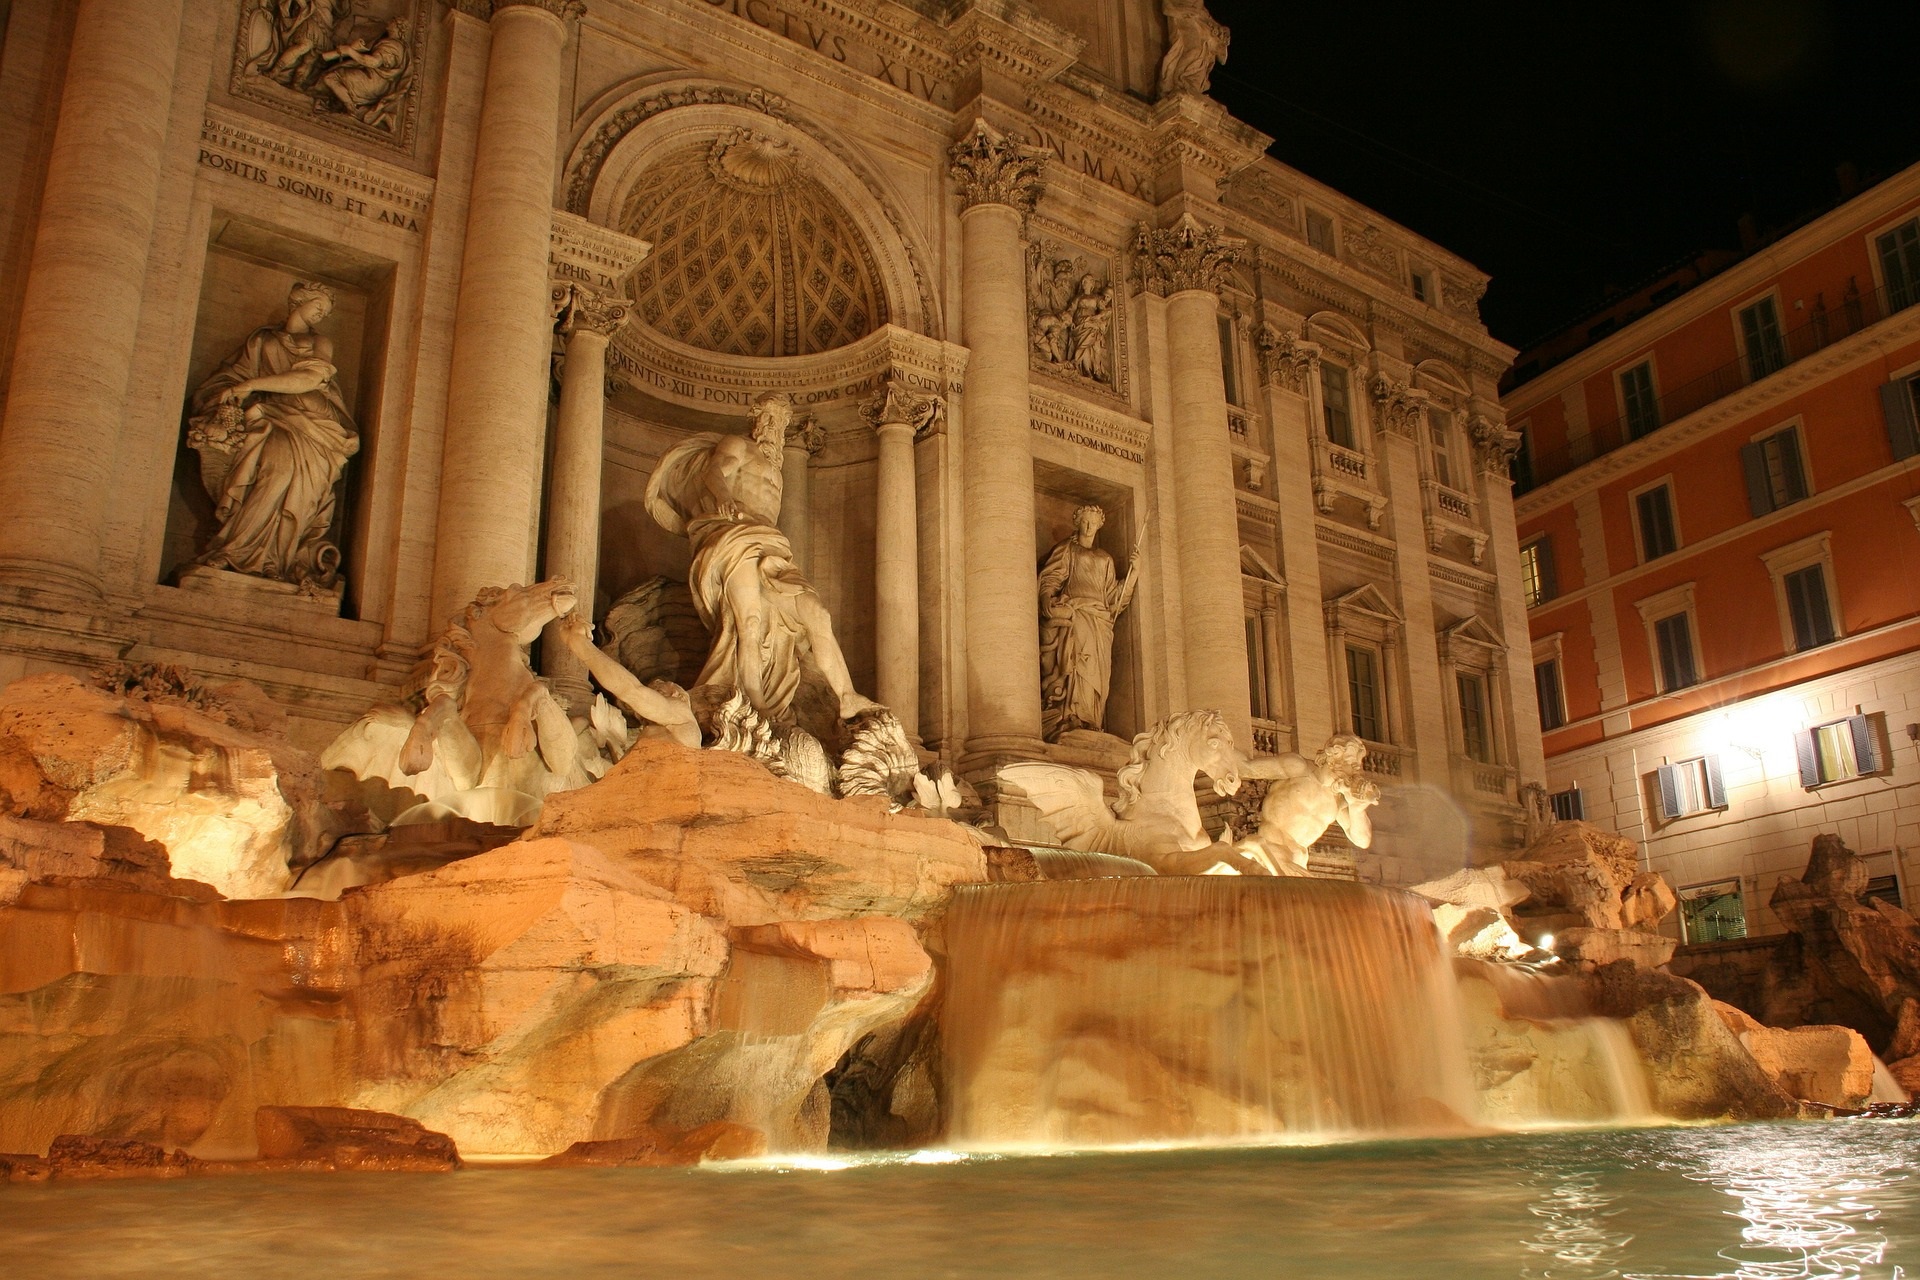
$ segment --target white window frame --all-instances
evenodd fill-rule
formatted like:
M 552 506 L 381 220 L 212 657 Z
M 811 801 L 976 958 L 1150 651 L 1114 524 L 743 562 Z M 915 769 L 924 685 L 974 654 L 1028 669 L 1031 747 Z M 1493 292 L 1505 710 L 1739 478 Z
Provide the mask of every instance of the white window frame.
M 1801 470 L 1801 475 L 1806 491 L 1801 498 L 1773 507 L 1771 511 L 1780 511 L 1813 497 L 1819 490 L 1813 473 L 1808 445 L 1808 435 L 1802 415 L 1795 415 L 1768 428 L 1752 434 L 1747 442 L 1751 445 L 1756 445 L 1791 429 L 1795 434 L 1795 448 Z
M 1772 301 L 1781 341 L 1782 364 L 1766 376 L 1771 376 L 1792 363 L 1786 337 L 1788 330 L 1786 314 L 1777 284 L 1769 287 L 1744 299 L 1730 308 L 1728 313 L 1743 374 L 1747 376 L 1749 384 L 1761 380 L 1752 376 L 1752 367 L 1748 357 L 1747 342 L 1741 316 L 1743 312 L 1766 300 Z
M 1472 492 L 1470 461 L 1458 446 L 1461 440 L 1459 425 L 1460 412 L 1452 405 L 1437 401 L 1429 401 L 1422 413 L 1424 428 L 1421 441 L 1428 477 L 1452 492 L 1470 496 Z M 1446 421 L 1439 433 L 1445 437 L 1445 445 L 1437 447 L 1434 440 L 1436 426 L 1435 413 L 1444 414 Z M 1443 451 L 1447 464 L 1448 475 L 1444 480 L 1440 477 L 1436 456 L 1436 451 Z
M 1531 662 L 1534 667 L 1550 661 L 1557 664 L 1559 676 L 1557 684 L 1559 723 L 1554 729 L 1542 729 L 1542 733 L 1555 732 L 1565 727 L 1570 717 L 1566 702 L 1566 681 L 1563 654 L 1563 632 L 1555 632 L 1532 641 Z M 1535 685 L 1537 697 L 1538 683 L 1536 678 Z
M 1648 368 L 1650 385 L 1658 414 L 1660 395 L 1660 373 L 1655 353 L 1650 350 L 1614 368 L 1613 380 L 1618 418 L 1622 428 L 1623 444 L 1631 441 L 1624 384 L 1624 378 L 1627 373 L 1644 365 Z M 1667 425 L 1663 417 L 1652 430 L 1657 430 Z
M 1646 543 L 1642 532 L 1639 505 L 1640 496 L 1656 488 L 1665 487 L 1668 492 L 1668 508 L 1673 530 L 1673 549 L 1657 559 L 1665 559 L 1676 555 L 1687 545 L 1681 526 L 1677 490 L 1672 473 L 1667 473 L 1629 491 L 1627 499 L 1637 563 L 1643 565 L 1654 562 L 1645 555 Z
M 1830 530 L 1825 530 L 1759 555 L 1771 579 L 1785 654 L 1811 651 L 1798 648 L 1793 630 L 1790 605 L 1785 579 L 1791 573 L 1817 566 L 1821 569 L 1826 592 L 1830 623 L 1834 634 L 1830 644 L 1845 637 L 1839 596 L 1832 561 Z
M 1675 692 L 1682 688 L 1698 688 L 1710 681 L 1703 659 L 1700 634 L 1695 607 L 1695 582 L 1690 581 L 1635 602 L 1645 630 L 1655 689 L 1660 694 Z M 1656 623 L 1683 612 L 1687 617 L 1690 649 L 1696 681 L 1690 685 L 1668 688 L 1660 660 L 1660 649 L 1656 627 Z
M 1880 238 L 1911 222 L 1920 221 L 1920 212 L 1910 209 L 1867 232 L 1864 241 L 1872 278 L 1877 291 L 1884 293 L 1889 289 L 1879 251 L 1878 242 Z
M 1796 761 L 1803 789 L 1810 791 L 1887 774 L 1893 766 L 1884 713 L 1859 713 L 1857 707 L 1855 714 L 1822 721 L 1797 731 L 1795 738 Z M 1855 762 L 1854 771 L 1842 777 L 1824 778 L 1819 776 L 1816 741 L 1819 730 L 1848 725 Z M 1864 760 L 1873 767 L 1862 769 L 1863 745 L 1867 748 Z
M 1663 825 L 1702 814 L 1724 812 L 1730 807 L 1719 757 L 1715 752 L 1678 760 L 1664 759 L 1649 776 L 1653 802 L 1652 811 Z M 1670 807 L 1667 802 L 1666 780 L 1670 774 L 1675 780 L 1674 795 L 1679 796 L 1678 781 L 1683 775 L 1702 803 L 1695 807 L 1686 808 Z

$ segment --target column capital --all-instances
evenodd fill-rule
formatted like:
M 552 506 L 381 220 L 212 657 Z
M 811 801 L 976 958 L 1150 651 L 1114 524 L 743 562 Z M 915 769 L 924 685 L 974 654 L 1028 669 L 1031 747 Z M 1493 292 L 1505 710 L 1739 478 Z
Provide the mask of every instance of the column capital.
M 944 411 L 944 402 L 941 397 L 913 389 L 900 379 L 890 375 L 882 387 L 861 405 L 860 412 L 869 427 L 877 431 L 888 425 L 900 424 L 912 428 L 915 440 L 931 433 Z
M 630 318 L 631 309 L 625 302 L 609 298 L 577 285 L 569 284 L 554 287 L 552 296 L 559 331 L 570 337 L 579 332 L 589 332 L 608 339 Z
M 950 175 L 961 190 L 963 211 L 979 205 L 996 204 L 1012 207 L 1023 216 L 1031 213 L 1044 189 L 1044 171 L 1051 152 L 1045 148 L 1030 145 L 1022 134 L 997 131 L 983 119 L 977 117 L 968 133 L 950 147 Z
M 1202 224 L 1190 214 L 1184 214 L 1173 227 L 1156 229 L 1142 223 L 1135 242 L 1139 276 L 1145 288 L 1164 296 L 1190 290 L 1201 290 L 1218 293 L 1228 269 L 1240 261 L 1248 242 L 1223 234 L 1218 227 Z
M 1380 428 L 1410 439 L 1415 438 L 1421 413 L 1428 399 L 1425 392 L 1384 374 L 1376 374 L 1369 383 L 1369 391 L 1376 405 L 1377 423 Z
M 784 444 L 787 449 L 800 449 L 810 457 L 817 456 L 824 445 L 825 431 L 813 414 L 797 415 L 790 420 Z
M 1520 433 L 1509 428 L 1502 415 L 1475 414 L 1468 422 L 1468 433 L 1481 468 L 1488 476 L 1509 477 L 1512 461 L 1520 449 L 1522 438 Z
M 1311 378 L 1317 373 L 1322 353 L 1322 347 L 1268 322 L 1262 325 L 1255 336 L 1264 382 L 1297 394 L 1306 395 Z

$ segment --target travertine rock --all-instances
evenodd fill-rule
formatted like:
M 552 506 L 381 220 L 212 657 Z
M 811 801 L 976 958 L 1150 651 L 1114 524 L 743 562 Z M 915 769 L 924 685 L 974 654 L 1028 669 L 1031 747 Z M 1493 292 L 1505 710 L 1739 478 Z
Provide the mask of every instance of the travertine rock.
M 1578 998 L 1556 1001 L 1553 992 L 1529 992 L 1536 1000 L 1510 1002 L 1513 972 L 1505 972 L 1461 972 L 1460 988 L 1466 1046 L 1483 1121 L 1500 1124 L 1578 1121 L 1592 1122 L 1646 1120 L 1651 1113 L 1645 1070 L 1628 1036 L 1618 1023 L 1586 1016 Z M 1565 997 L 1576 997 L 1573 977 L 1553 979 L 1530 978 L 1532 985 L 1557 985 Z M 1565 1004 L 1544 1018 L 1540 1004 Z
M 1469 907 L 1443 902 L 1434 908 L 1435 921 L 1453 954 L 1477 959 L 1492 960 L 1518 960 L 1548 957 L 1520 938 L 1505 917 L 1497 910 L 1487 907 Z
M 766 1135 L 748 1126 L 718 1120 L 684 1132 L 662 1133 L 626 1138 L 578 1142 L 541 1163 L 551 1167 L 652 1167 L 696 1164 L 704 1160 L 750 1159 L 767 1153 Z
M 1510 879 L 1504 869 L 1498 866 L 1485 868 L 1464 868 L 1443 878 L 1412 886 L 1408 891 L 1437 903 L 1454 905 L 1465 908 L 1484 908 L 1503 914 L 1511 907 L 1529 896 L 1527 887 Z
M 1866 865 L 1834 834 L 1815 837 L 1808 865 L 1801 879 L 1782 878 L 1770 899 L 1772 908 L 1791 935 L 1775 949 L 1765 982 L 1763 1015 L 1772 1025 L 1838 1024 L 1860 1031 L 1872 1049 L 1893 1061 L 1920 1053 L 1920 921 L 1884 900 L 1861 900 L 1867 877 Z
M 319 770 L 314 757 L 289 745 L 272 724 L 262 726 L 255 708 L 265 695 L 240 683 L 210 690 L 185 680 L 129 682 L 116 692 L 63 675 L 48 674 L 17 681 L 0 692 L 0 813 L 19 818 L 78 821 L 133 830 L 164 849 L 174 878 L 203 881 L 230 898 L 263 897 L 287 887 L 290 866 L 316 858 L 349 823 L 323 802 Z
M 56 1138 L 49 1146 L 46 1164 L 53 1178 L 77 1180 L 96 1180 L 185 1176 L 200 1171 L 201 1162 L 177 1150 L 169 1151 L 150 1143 L 132 1140 L 115 1140 L 68 1134 Z
M 306 1168 L 330 1170 L 449 1171 L 462 1167 L 455 1144 L 446 1135 L 432 1132 L 413 1119 L 380 1112 L 337 1107 L 264 1106 L 255 1113 L 260 1159 Z
M 1623 960 L 1604 965 L 1582 979 L 1594 1015 L 1622 1019 L 1647 1070 L 1650 1099 L 1657 1112 L 1677 1119 L 1746 1118 L 1785 1118 L 1798 1115 L 1798 1104 L 1766 1073 L 1719 1016 L 1715 1004 L 1699 985 L 1664 972 L 1645 969 Z
M 1657 934 L 1628 929 L 1575 928 L 1567 928 L 1555 935 L 1553 950 L 1569 962 L 1591 967 L 1596 967 L 1624 960 L 1643 968 L 1654 969 L 1668 963 L 1677 947 L 1677 940 Z
M 1874 1088 L 1874 1058 L 1863 1037 L 1850 1028 L 1833 1026 L 1767 1027 L 1733 1006 L 1716 1001 L 1713 1007 L 1726 1026 L 1736 1034 L 1758 1064 L 1790 1097 L 1846 1111 L 1865 1105 Z
M 1654 932 L 1661 922 L 1677 908 L 1678 900 L 1676 892 L 1663 875 L 1657 872 L 1645 871 L 1635 876 L 1622 895 L 1622 924 L 1625 929 Z
M 1529 896 L 1515 907 L 1516 914 L 1551 932 L 1582 925 L 1602 929 L 1623 928 L 1622 899 L 1638 873 L 1635 843 L 1584 822 L 1564 822 L 1555 824 L 1544 838 L 1527 849 L 1522 859 L 1502 864 L 1508 876 L 1526 888 Z

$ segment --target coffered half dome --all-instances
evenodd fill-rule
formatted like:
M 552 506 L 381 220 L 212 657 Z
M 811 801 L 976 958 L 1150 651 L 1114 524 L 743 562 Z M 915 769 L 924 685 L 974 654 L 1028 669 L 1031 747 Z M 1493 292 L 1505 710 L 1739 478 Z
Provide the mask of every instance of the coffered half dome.
M 806 355 L 839 348 L 864 337 L 890 319 L 873 252 L 842 205 L 796 146 L 747 128 L 736 127 L 664 154 L 633 187 L 617 216 L 619 229 L 652 243 L 653 251 L 634 278 L 637 313 L 657 332 L 688 345 L 722 354 L 764 357 Z

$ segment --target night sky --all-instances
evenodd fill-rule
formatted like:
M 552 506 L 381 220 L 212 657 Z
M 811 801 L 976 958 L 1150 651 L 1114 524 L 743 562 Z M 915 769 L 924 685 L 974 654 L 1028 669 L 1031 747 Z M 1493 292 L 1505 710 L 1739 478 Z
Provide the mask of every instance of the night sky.
M 1674 0 L 1666 4 L 1308 4 L 1294 0 L 1210 0 L 1210 12 L 1233 29 L 1231 60 L 1214 74 L 1212 93 L 1236 115 L 1277 138 L 1273 155 L 1469 259 L 1494 277 L 1482 313 L 1494 335 L 1519 347 L 1561 328 L 1601 302 L 1609 287 L 1628 287 L 1706 248 L 1739 248 L 1738 219 L 1750 213 L 1761 228 L 1791 226 L 1841 198 L 1835 166 L 1851 161 L 1864 179 L 1891 174 L 1920 158 L 1920 3 L 1854 3 L 1847 0 Z

